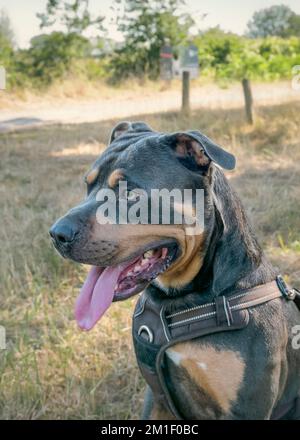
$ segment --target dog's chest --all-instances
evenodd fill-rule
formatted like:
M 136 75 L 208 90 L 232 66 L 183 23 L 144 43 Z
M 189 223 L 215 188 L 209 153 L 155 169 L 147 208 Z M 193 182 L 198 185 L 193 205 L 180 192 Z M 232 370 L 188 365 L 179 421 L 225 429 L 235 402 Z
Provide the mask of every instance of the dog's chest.
M 245 365 L 239 353 L 232 350 L 222 349 L 217 349 L 213 346 L 189 342 L 177 344 L 167 350 L 166 355 L 170 378 L 171 385 L 175 393 L 175 399 L 183 410 L 190 414 L 194 414 L 196 418 L 222 418 L 228 416 L 235 401 L 243 381 L 245 369 Z

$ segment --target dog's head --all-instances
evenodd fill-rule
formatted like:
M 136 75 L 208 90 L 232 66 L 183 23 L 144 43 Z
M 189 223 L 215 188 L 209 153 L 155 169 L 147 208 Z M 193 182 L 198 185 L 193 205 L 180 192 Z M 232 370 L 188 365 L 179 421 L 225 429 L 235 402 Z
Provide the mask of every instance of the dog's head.
M 214 221 L 213 200 L 211 190 L 214 172 L 216 164 L 226 169 L 233 169 L 235 165 L 235 158 L 198 131 L 192 131 L 167 134 L 155 132 L 147 124 L 140 122 L 133 123 L 122 122 L 113 129 L 108 147 L 92 166 L 85 177 L 87 188 L 87 198 L 81 203 L 72 209 L 52 226 L 50 233 L 56 248 L 64 257 L 93 266 L 83 287 L 76 306 L 76 318 L 82 328 L 91 329 L 113 301 L 127 298 L 141 291 L 156 277 L 165 286 L 176 288 L 184 286 L 194 278 L 201 268 Z M 200 200 L 204 201 L 203 219 L 195 223 L 195 229 L 191 228 L 191 219 L 195 221 L 196 205 L 196 190 L 202 190 Z M 184 197 L 184 190 L 190 190 L 187 203 Z M 178 212 L 182 221 L 178 221 Z M 153 206 L 154 200 L 159 203 Z

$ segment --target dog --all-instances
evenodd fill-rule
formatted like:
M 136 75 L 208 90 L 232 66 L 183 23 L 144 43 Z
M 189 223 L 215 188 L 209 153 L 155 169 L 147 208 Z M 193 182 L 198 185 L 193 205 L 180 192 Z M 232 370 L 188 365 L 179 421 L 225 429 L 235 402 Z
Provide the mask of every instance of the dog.
M 92 266 L 76 304 L 75 316 L 80 328 L 90 330 L 113 302 L 125 299 L 142 292 L 135 312 L 134 337 L 139 365 L 150 386 L 147 390 L 143 418 L 158 419 L 299 419 L 300 361 L 300 350 L 296 350 L 292 343 L 293 329 L 299 323 L 300 314 L 295 302 L 295 292 L 289 289 L 266 258 L 248 222 L 240 200 L 230 185 L 221 168 L 234 169 L 235 157 L 198 131 L 167 133 L 154 132 L 145 122 L 124 122 L 118 124 L 112 131 L 108 146 L 86 174 L 87 198 L 54 223 L 50 230 L 53 243 L 63 257 Z M 198 234 L 188 234 L 186 222 L 162 224 L 161 219 L 155 224 L 122 224 L 119 214 L 112 223 L 99 222 L 100 190 L 108 190 L 114 194 L 119 208 L 122 203 L 132 206 L 138 197 L 134 188 L 139 188 L 149 195 L 152 189 L 200 189 L 204 195 L 204 225 Z M 122 182 L 128 184 L 124 192 L 119 191 Z M 187 319 L 177 320 L 184 313 Z M 174 203 L 170 210 L 177 210 Z

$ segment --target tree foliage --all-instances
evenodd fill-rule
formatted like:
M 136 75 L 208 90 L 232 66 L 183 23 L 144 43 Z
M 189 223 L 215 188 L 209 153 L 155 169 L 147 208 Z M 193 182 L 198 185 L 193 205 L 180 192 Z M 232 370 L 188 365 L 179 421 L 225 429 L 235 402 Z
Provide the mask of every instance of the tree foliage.
M 124 35 L 125 41 L 123 47 L 116 51 L 111 61 L 110 68 L 115 79 L 127 77 L 131 75 L 157 77 L 159 72 L 159 63 L 160 49 L 167 42 L 175 47 L 189 38 L 189 29 L 194 23 L 190 15 L 179 10 L 185 5 L 184 0 L 167 0 L 163 2 L 159 0 L 118 0 L 114 3 L 119 6 L 121 11 L 117 13 L 117 22 L 118 30 Z
M 257 39 L 251 39 L 244 37 L 240 37 L 234 34 L 226 33 L 216 27 L 196 37 L 195 42 L 199 50 L 199 56 L 202 75 L 209 74 L 214 76 L 223 80 L 241 80 L 244 78 L 270 80 L 290 77 L 292 66 L 300 64 L 300 40 L 296 37 L 292 37 L 285 39 L 278 37 L 269 37 Z
M 294 13 L 291 8 L 285 5 L 274 5 L 272 6 L 255 12 L 248 24 L 248 36 L 252 38 L 261 38 L 271 36 L 287 37 L 300 35 L 300 16 Z
M 185 11 L 184 0 L 167 0 L 162 3 L 158 0 L 116 0 L 115 5 L 121 9 L 116 12 L 118 29 L 124 34 L 124 42 L 120 45 L 111 45 L 111 50 L 101 54 L 100 46 L 104 46 L 105 41 L 98 38 L 96 59 L 89 40 L 81 35 L 80 29 L 85 29 L 95 20 L 83 13 L 89 3 L 85 1 L 76 1 L 49 0 L 47 6 L 47 19 L 53 24 L 53 20 L 63 20 L 67 31 L 40 35 L 33 38 L 29 49 L 19 50 L 14 47 L 10 24 L 6 17 L 0 14 L 0 63 L 7 67 L 8 85 L 25 87 L 37 87 L 49 85 L 55 80 L 76 75 L 95 81 L 100 78 L 112 79 L 116 82 L 128 77 L 144 77 L 157 78 L 159 71 L 160 51 L 162 46 L 167 43 L 171 44 L 175 53 L 190 40 L 198 47 L 201 74 L 225 81 L 249 79 L 267 80 L 290 78 L 293 66 L 300 65 L 300 38 L 284 36 L 284 37 L 271 36 L 260 38 L 248 38 L 225 32 L 215 27 L 192 38 L 190 30 L 194 23 L 192 18 Z M 294 26 L 297 27 L 297 16 L 292 15 Z M 65 5 L 73 5 L 71 12 Z M 83 16 L 88 17 L 86 21 L 81 21 Z M 74 13 L 78 20 L 74 20 Z M 80 4 L 83 8 L 78 10 Z
M 31 41 L 31 47 L 27 50 L 19 50 L 15 57 L 15 69 L 16 73 L 15 80 L 17 84 L 24 82 L 27 84 L 34 83 L 38 87 L 49 85 L 56 80 L 62 78 L 70 73 L 75 73 L 79 59 L 86 57 L 90 49 L 90 44 L 85 38 L 73 33 L 67 34 L 60 32 L 53 32 L 50 34 L 43 34 L 33 38 Z
M 18 58 L 17 68 L 20 72 L 26 70 L 35 81 L 40 85 L 46 85 L 71 73 L 75 73 L 81 59 L 89 57 L 91 52 L 91 44 L 82 34 L 89 28 L 93 27 L 103 31 L 103 23 L 104 17 L 101 16 L 93 17 L 89 10 L 89 0 L 48 0 L 45 12 L 36 14 L 40 21 L 40 28 L 52 27 L 57 24 L 63 26 L 64 32 L 53 32 L 49 34 L 38 35 L 31 40 L 31 45 L 28 51 L 21 51 Z
M 75 33 L 79 34 L 92 26 L 96 27 L 101 30 L 103 30 L 103 23 L 104 17 L 100 16 L 94 17 L 93 18 L 89 10 L 89 0 L 75 0 L 71 1 L 59 0 L 48 0 L 46 7 L 46 12 L 37 14 L 37 16 L 41 21 L 41 28 L 53 26 L 55 24 L 61 24 L 65 29 L 67 33 Z
M 6 69 L 7 75 L 7 80 L 9 81 L 13 71 L 14 71 L 14 34 L 10 22 L 9 18 L 3 9 L 0 12 L 0 66 L 2 66 Z
M 194 40 L 194 42 L 198 48 L 202 74 L 207 70 L 212 70 L 217 71 L 221 69 L 230 62 L 230 54 L 242 45 L 241 39 L 242 38 L 235 34 L 222 31 L 219 27 L 212 28 L 205 32 L 198 35 Z
M 4 9 L 0 10 L 0 33 L 1 37 L 7 41 L 7 43 L 10 47 L 14 47 L 15 43 L 15 38 L 13 30 L 11 24 L 10 20 Z
M 300 37 L 300 15 L 293 13 L 290 18 L 289 21 L 289 26 L 283 34 L 283 37 L 287 37 L 294 36 Z

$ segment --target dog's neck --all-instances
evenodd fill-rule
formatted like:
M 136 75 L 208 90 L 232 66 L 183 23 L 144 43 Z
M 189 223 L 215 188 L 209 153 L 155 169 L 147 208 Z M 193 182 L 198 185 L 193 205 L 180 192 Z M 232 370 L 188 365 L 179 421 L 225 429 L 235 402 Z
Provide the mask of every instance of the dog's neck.
M 156 284 L 156 288 L 160 289 L 163 296 L 181 298 L 192 292 L 200 292 L 203 296 L 203 300 L 209 300 L 222 294 L 226 294 L 239 289 L 249 288 L 266 283 L 274 279 L 276 275 L 271 265 L 267 260 L 248 222 L 242 203 L 232 188 L 221 170 L 215 169 L 210 197 L 214 208 L 214 216 L 211 220 L 212 227 L 207 231 L 206 250 L 203 265 L 196 277 L 186 286 L 180 289 L 168 288 Z

